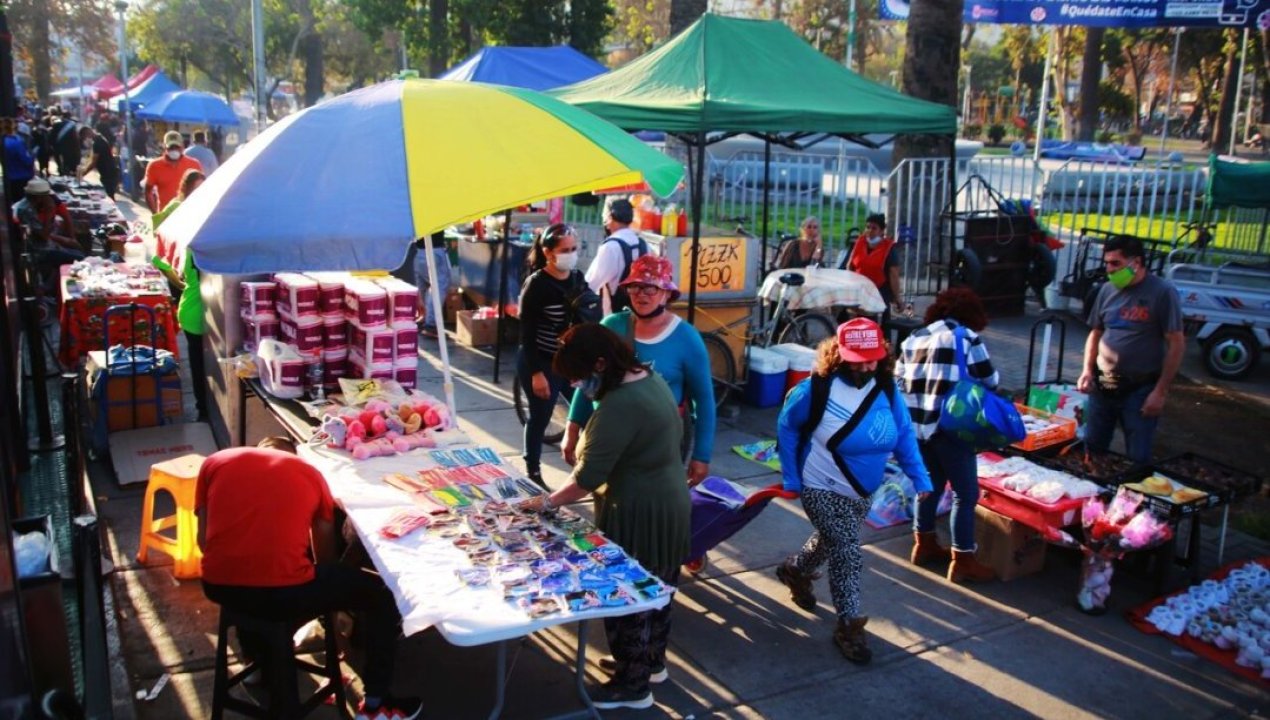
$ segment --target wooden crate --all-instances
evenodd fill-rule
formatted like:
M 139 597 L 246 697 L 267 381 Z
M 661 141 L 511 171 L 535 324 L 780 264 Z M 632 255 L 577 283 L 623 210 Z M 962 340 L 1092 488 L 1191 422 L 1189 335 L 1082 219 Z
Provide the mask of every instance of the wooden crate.
M 744 377 L 746 337 L 750 331 L 749 319 L 755 302 L 752 298 L 747 300 L 731 300 L 697 304 L 694 325 L 698 331 L 704 335 L 723 327 L 729 326 L 720 336 L 730 348 L 736 364 L 738 378 Z M 670 309 L 682 318 L 687 319 L 687 303 L 680 300 Z M 745 320 L 734 325 L 738 320 Z

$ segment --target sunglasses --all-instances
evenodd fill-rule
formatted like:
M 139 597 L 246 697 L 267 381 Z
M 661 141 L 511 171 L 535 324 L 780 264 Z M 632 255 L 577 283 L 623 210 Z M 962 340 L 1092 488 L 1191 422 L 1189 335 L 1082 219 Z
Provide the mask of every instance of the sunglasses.
M 633 296 L 635 295 L 652 296 L 661 291 L 662 291 L 662 288 L 652 285 L 640 284 L 632 284 L 627 286 L 629 294 Z

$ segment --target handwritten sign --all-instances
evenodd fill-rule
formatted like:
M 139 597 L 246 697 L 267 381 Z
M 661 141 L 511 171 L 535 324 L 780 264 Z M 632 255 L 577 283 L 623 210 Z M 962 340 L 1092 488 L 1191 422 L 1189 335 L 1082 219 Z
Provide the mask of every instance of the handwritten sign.
M 697 280 L 697 291 L 699 295 L 714 292 L 729 291 L 744 287 L 746 280 L 746 238 L 725 235 L 724 237 L 704 237 L 700 239 L 698 249 Z M 685 296 L 691 286 L 692 261 L 692 242 L 686 239 L 681 246 L 678 286 Z

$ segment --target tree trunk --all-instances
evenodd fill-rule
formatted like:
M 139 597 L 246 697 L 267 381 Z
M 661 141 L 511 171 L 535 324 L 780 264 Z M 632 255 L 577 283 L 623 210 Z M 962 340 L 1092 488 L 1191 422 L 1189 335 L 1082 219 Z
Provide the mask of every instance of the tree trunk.
M 43 0 L 37 0 L 34 5 L 33 37 L 31 38 L 30 53 L 33 63 L 33 71 L 36 95 L 42 102 L 48 99 L 52 90 L 51 64 L 50 21 L 48 10 L 48 3 Z
M 462 44 L 459 55 L 466 57 L 470 55 L 472 51 L 472 26 L 470 22 L 466 17 L 461 17 L 459 24 L 460 28 L 459 35 Z
M 304 84 L 304 106 L 309 107 L 317 103 L 325 93 L 324 62 L 324 42 L 321 34 L 315 31 L 308 34 L 304 40 L 304 63 L 305 67 Z
M 702 16 L 707 10 L 707 0 L 670 0 L 670 36 L 675 36 Z
M 450 38 L 448 30 L 448 0 L 431 0 L 429 12 L 429 75 L 434 78 L 442 75 L 448 67 L 450 56 Z
M 1227 152 L 1230 140 L 1231 123 L 1235 110 L 1236 83 L 1238 79 L 1238 37 L 1235 30 L 1226 30 L 1227 40 L 1226 64 L 1222 84 L 1222 92 L 1217 114 L 1212 127 L 1212 150 L 1219 153 Z
M 1261 31 L 1261 44 L 1263 67 L 1260 79 L 1261 107 L 1259 123 L 1270 123 L 1270 29 Z
M 1099 87 L 1102 69 L 1101 52 L 1105 29 L 1100 27 L 1087 27 L 1086 38 L 1082 61 L 1082 70 L 1080 84 L 1079 122 L 1076 140 L 1091 141 L 1095 140 L 1099 119 Z

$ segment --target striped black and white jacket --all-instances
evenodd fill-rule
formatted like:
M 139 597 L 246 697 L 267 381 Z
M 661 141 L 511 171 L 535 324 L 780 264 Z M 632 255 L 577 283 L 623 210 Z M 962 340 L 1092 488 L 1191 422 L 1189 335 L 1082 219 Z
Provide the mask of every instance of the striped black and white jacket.
M 898 385 L 904 394 L 918 439 L 925 440 L 935 434 L 944 398 L 961 378 L 953 344 L 958 323 L 952 319 L 937 320 L 925 327 L 915 331 L 903 342 L 895 373 Z M 978 334 L 966 327 L 964 349 L 969 376 L 979 379 L 989 388 L 996 388 L 1000 378 L 992 364 L 986 347 Z

